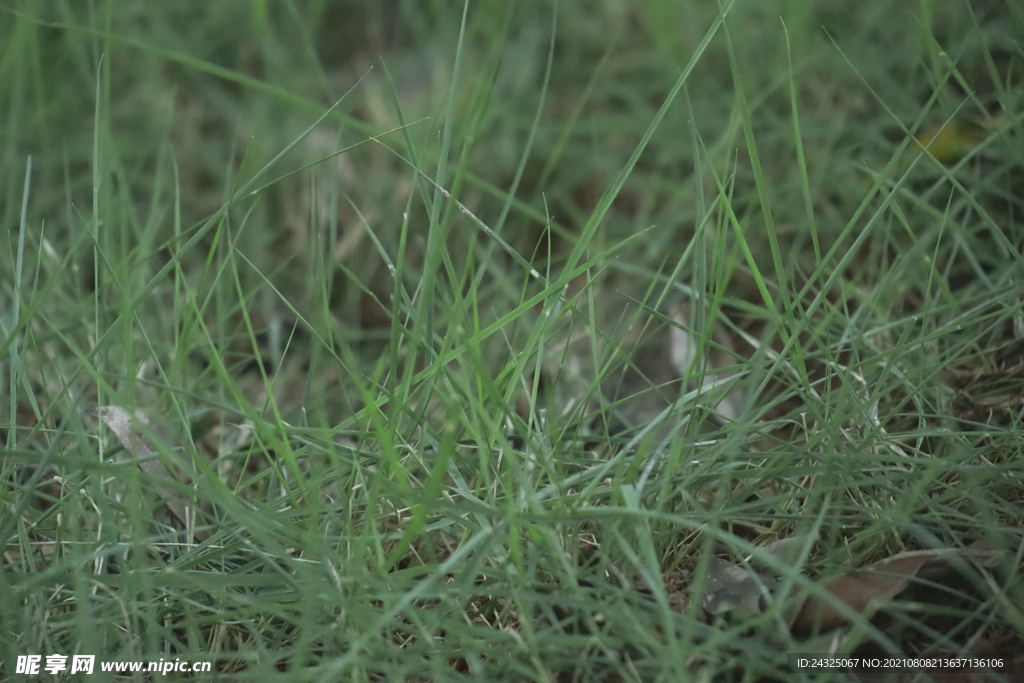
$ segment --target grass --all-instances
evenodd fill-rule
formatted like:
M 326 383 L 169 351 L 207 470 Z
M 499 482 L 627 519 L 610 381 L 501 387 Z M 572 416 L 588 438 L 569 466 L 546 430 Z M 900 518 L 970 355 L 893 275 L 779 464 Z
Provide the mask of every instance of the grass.
M 883 621 L 850 609 L 843 648 L 959 647 L 1022 640 L 1022 359 L 1006 347 L 1024 335 L 1021 205 L 1021 12 L 1013 2 L 817 7 L 810 3 L 601 3 L 585 10 L 565 3 L 381 4 L 234 0 L 206 6 L 26 1 L 2 8 L 0 210 L 11 235 L 0 259 L 0 421 L 5 450 L 0 472 L 0 666 L 10 679 L 19 655 L 95 654 L 98 661 L 212 661 L 209 680 L 820 680 L 791 668 L 786 653 L 810 652 L 831 636 L 796 633 L 787 620 L 808 594 L 828 599 L 819 579 L 907 551 L 957 549 L 982 539 L 1003 555 L 957 590 L 958 608 L 880 599 Z M 162 428 L 141 428 L 155 452 L 131 452 L 90 410 L 107 404 L 140 411 Z M 725 581 L 720 559 L 744 568 L 753 609 L 706 610 Z M 143 456 L 191 475 L 168 481 L 135 464 Z M 166 494 L 191 507 L 185 524 L 163 504 Z

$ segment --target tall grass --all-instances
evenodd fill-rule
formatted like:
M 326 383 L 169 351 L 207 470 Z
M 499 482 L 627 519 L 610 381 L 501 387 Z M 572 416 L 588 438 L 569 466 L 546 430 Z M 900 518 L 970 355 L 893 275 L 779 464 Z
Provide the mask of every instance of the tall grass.
M 1015 4 L 818 9 L 804 3 L 604 3 L 587 9 L 539 2 L 371 7 L 351 2 L 79 5 L 28 1 L 5 11 L 1 68 L 3 225 L 16 226 L 0 259 L 2 419 L 0 661 L 8 678 L 21 654 L 95 654 L 98 660 L 212 661 L 215 680 L 791 680 L 812 675 L 789 670 L 785 654 L 819 646 L 792 635 L 787 619 L 803 597 L 823 594 L 818 578 L 906 550 L 960 547 L 981 538 L 1010 555 L 990 580 L 983 627 L 1024 636 L 1020 582 L 1022 445 L 1019 359 L 996 352 L 1023 334 L 1020 227 L 1021 95 L 1013 37 L 1024 21 Z M 708 616 L 718 557 L 749 567 L 765 608 Z M 152 419 L 153 453 L 131 452 L 90 410 L 110 404 Z M 853 615 L 861 638 L 899 647 L 864 615 Z M 141 458 L 189 473 L 169 480 L 139 466 Z M 184 525 L 164 503 L 168 494 L 194 510 Z M 766 548 L 788 538 L 796 549 L 783 560 Z

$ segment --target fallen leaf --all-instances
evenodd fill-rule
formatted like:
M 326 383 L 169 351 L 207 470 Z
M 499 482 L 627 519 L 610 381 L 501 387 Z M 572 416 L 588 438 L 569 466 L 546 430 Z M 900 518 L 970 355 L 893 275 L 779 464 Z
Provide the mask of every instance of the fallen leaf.
M 760 577 L 754 572 L 720 558 L 712 557 L 709 562 L 703 604 L 705 611 L 714 616 L 735 610 L 742 616 L 761 614 L 762 610 L 763 589 L 771 589 L 775 584 L 770 578 Z
M 827 582 L 825 589 L 841 602 L 856 612 L 864 614 L 872 607 L 890 600 L 905 590 L 911 581 L 927 568 L 929 573 L 936 575 L 953 571 L 956 563 L 967 559 L 983 566 L 989 566 L 999 555 L 984 543 L 976 543 L 967 548 L 915 551 L 900 553 L 863 569 L 855 570 L 836 576 Z M 849 620 L 840 610 L 824 598 L 812 595 L 805 600 L 793 625 L 796 630 L 811 631 L 816 628 L 825 632 L 848 624 Z
M 98 417 L 111 429 L 122 446 L 137 460 L 140 470 L 150 476 L 158 495 L 162 499 L 164 504 L 186 529 L 193 525 L 191 511 L 192 507 L 185 498 L 169 487 L 160 485 L 159 481 L 190 483 L 191 479 L 183 469 L 178 468 L 177 474 L 173 474 L 159 458 L 157 449 L 146 434 L 153 434 L 162 441 L 169 443 L 169 439 L 162 438 L 152 420 L 141 410 L 136 410 L 133 415 L 121 407 L 110 405 L 84 412 Z M 203 530 L 195 530 L 194 535 L 197 541 L 204 541 L 209 535 Z
M 679 377 L 689 378 L 692 385 L 701 384 L 701 394 L 707 395 L 707 399 L 718 414 L 730 420 L 737 420 L 742 411 L 743 392 L 733 388 L 728 379 L 732 373 L 722 370 L 733 364 L 732 347 L 723 325 L 718 321 L 713 321 L 710 330 L 697 330 L 692 326 L 699 321 L 694 316 L 691 306 L 687 303 L 677 304 L 671 318 L 673 324 L 669 331 L 670 352 L 672 365 Z

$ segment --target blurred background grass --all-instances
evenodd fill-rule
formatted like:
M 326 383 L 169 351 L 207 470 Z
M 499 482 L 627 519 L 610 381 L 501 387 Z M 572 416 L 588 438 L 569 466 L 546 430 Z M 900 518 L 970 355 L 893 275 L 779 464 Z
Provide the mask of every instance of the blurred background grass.
M 460 13 L 447 7 L 411 4 L 224 2 L 214 8 L 178 3 L 164 8 L 111 4 L 89 8 L 61 2 L 10 8 L 3 75 L 6 107 L 4 224 L 16 225 L 25 156 L 34 155 L 33 199 L 29 216 L 36 224 L 47 217 L 54 230 L 70 230 L 93 198 L 95 132 L 117 186 L 100 181 L 102 217 L 126 236 L 122 249 L 133 249 L 133 236 L 145 232 L 157 248 L 175 235 L 164 213 L 180 191 L 181 225 L 188 228 L 215 212 L 229 193 L 302 132 L 318 112 L 357 84 L 341 105 L 337 123 L 324 125 L 278 171 L 282 174 L 355 143 L 361 146 L 262 192 L 239 246 L 291 300 L 303 300 L 313 204 L 338 203 L 336 259 L 373 291 L 387 278 L 369 240 L 359 237 L 358 209 L 385 245 L 394 244 L 412 185 L 408 167 L 395 155 L 366 138 L 399 127 L 392 86 L 413 142 L 428 163 L 436 163 L 439 127 L 451 74 Z M 788 86 L 791 60 L 812 206 L 822 248 L 831 247 L 871 186 L 870 170 L 880 171 L 906 137 L 902 127 L 936 127 L 954 115 L 969 121 L 1005 115 L 1003 99 L 1011 97 L 1015 10 L 1003 3 L 948 6 L 926 3 L 837 9 L 805 3 L 765 3 L 734 6 L 730 24 L 738 69 L 748 100 L 773 214 L 786 254 L 809 272 L 809 226 L 794 146 Z M 560 8 L 549 89 L 515 200 L 501 233 L 519 252 L 544 262 L 572 242 L 602 192 L 618 173 L 718 10 L 708 3 L 604 3 L 583 10 Z M 462 203 L 487 220 L 497 215 L 511 185 L 539 103 L 554 15 L 548 3 L 474 4 L 468 16 L 462 84 L 454 103 L 453 144 Z M 738 216 L 758 206 L 737 123 L 734 86 L 722 35 L 711 45 L 618 198 L 599 234 L 607 245 L 654 225 L 628 261 L 655 266 L 678 259 L 694 234 L 702 178 L 694 173 L 696 156 L 726 168 L 739 148 L 733 196 Z M 339 318 L 359 327 L 361 291 L 330 264 L 332 305 Z M 386 142 L 411 158 L 400 135 L 392 132 Z M 132 215 L 117 215 L 119 198 L 131 198 Z M 97 70 L 110 75 L 97 93 Z M 97 94 L 102 122 L 94 132 Z

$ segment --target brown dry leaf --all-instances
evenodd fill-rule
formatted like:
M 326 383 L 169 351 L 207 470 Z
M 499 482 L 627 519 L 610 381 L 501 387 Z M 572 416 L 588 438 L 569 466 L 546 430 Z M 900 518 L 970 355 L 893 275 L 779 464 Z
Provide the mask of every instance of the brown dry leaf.
M 855 611 L 864 614 L 873 605 L 891 600 L 908 587 L 911 580 L 926 568 L 937 573 L 945 573 L 953 570 L 953 565 L 960 560 L 969 560 L 984 566 L 990 565 L 999 555 L 986 544 L 978 542 L 964 549 L 946 549 L 904 552 L 878 562 L 866 568 L 845 573 L 831 579 L 826 585 L 826 590 Z M 804 603 L 793 625 L 796 630 L 811 631 L 816 627 L 822 631 L 831 630 L 848 624 L 848 619 L 824 599 L 811 595 Z
M 191 479 L 186 472 L 179 468 L 176 477 L 159 458 L 156 447 L 146 435 L 148 433 L 158 434 L 158 430 L 154 428 L 154 423 L 141 409 L 137 409 L 133 415 L 121 407 L 109 405 L 85 413 L 98 416 L 113 432 L 126 451 L 136 459 L 141 470 L 151 477 L 158 495 L 174 516 L 188 529 L 192 526 L 190 510 L 193 506 L 186 499 L 169 487 L 160 485 L 159 480 L 189 484 Z M 195 529 L 194 536 L 199 541 L 205 540 L 209 535 L 204 531 Z M 169 444 L 171 440 L 162 439 Z
M 716 616 L 731 610 L 747 616 L 763 613 L 767 590 L 773 595 L 778 584 L 777 579 L 765 575 L 750 566 L 741 566 L 713 556 L 709 562 L 702 607 L 709 615 Z M 747 560 L 754 563 L 768 555 L 787 563 L 794 561 L 802 547 L 808 543 L 808 537 L 802 535 L 774 541 L 762 547 L 757 555 L 752 556 Z M 789 610 L 787 621 L 792 622 L 796 615 L 795 610 Z
M 785 538 L 778 539 L 767 544 L 761 547 L 762 556 L 766 555 L 771 556 L 787 564 L 792 564 L 799 556 L 805 546 L 812 545 L 817 541 L 818 536 L 816 533 L 812 535 L 800 534 Z M 757 559 L 755 556 L 750 559 Z

